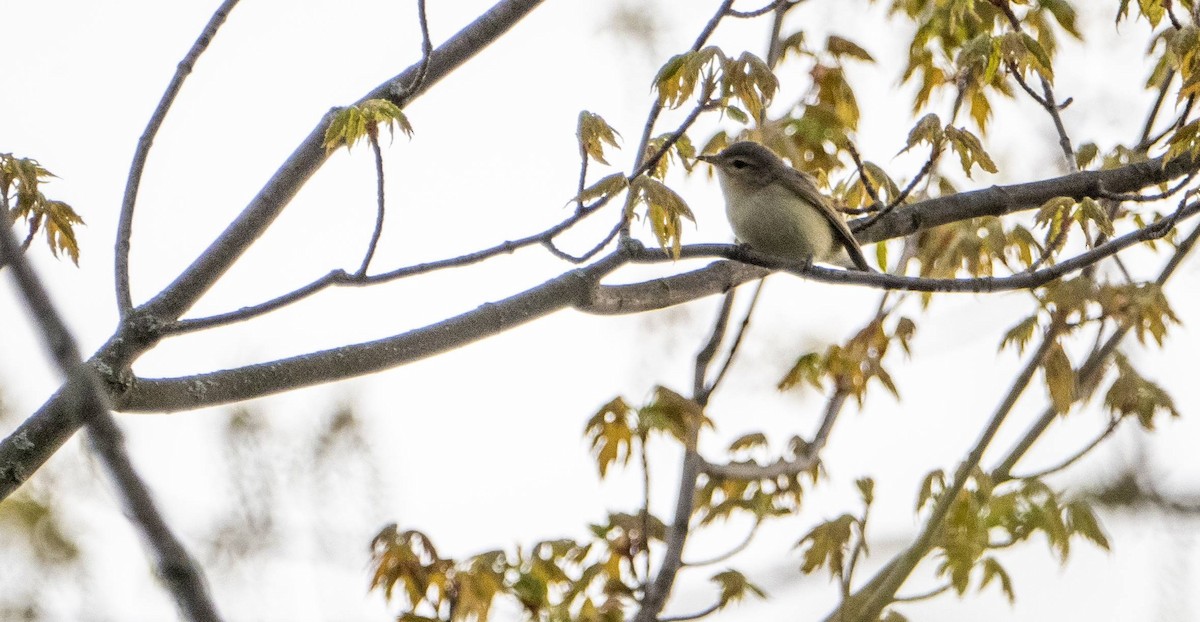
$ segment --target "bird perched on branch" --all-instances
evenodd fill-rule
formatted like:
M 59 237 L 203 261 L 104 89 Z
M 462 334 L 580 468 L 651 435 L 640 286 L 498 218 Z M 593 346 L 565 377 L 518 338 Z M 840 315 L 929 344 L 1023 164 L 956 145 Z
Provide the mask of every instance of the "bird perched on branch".
M 726 200 L 726 214 L 738 241 L 759 252 L 790 260 L 823 262 L 869 272 L 873 270 L 867 263 L 854 236 L 839 213 L 832 208 L 827 198 L 821 194 L 810 176 L 789 166 L 772 151 L 757 142 L 743 141 L 730 145 L 716 155 L 697 157 L 714 166 Z

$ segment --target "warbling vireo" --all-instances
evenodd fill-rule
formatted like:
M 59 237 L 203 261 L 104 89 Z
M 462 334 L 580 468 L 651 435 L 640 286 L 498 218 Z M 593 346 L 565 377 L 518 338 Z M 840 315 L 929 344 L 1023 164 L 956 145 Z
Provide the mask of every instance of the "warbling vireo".
M 760 252 L 786 259 L 823 262 L 871 272 L 854 236 L 842 218 L 819 191 L 811 177 L 789 166 L 768 148 L 748 140 L 731 144 L 716 155 L 697 158 L 714 166 L 726 200 L 726 213 L 737 240 Z

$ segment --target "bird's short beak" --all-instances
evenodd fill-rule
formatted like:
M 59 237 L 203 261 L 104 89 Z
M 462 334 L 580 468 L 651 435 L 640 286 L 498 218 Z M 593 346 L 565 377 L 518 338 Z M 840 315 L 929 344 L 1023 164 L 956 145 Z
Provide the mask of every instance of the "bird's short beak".
M 701 155 L 696 157 L 696 160 L 699 161 L 705 162 L 710 164 L 714 164 L 715 156 L 709 155 Z

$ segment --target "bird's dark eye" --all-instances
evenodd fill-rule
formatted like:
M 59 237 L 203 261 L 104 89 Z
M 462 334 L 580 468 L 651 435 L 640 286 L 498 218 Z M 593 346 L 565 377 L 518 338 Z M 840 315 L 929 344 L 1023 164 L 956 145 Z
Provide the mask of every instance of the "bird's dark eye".
M 745 168 L 749 166 L 749 163 L 747 161 L 740 159 L 735 159 L 730 163 L 734 168 L 740 170 Z

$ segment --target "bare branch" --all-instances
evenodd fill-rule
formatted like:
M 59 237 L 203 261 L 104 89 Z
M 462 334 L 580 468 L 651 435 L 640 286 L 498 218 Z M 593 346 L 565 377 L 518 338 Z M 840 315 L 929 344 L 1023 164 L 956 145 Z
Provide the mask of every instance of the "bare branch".
M 694 613 L 678 616 L 659 617 L 657 622 L 683 622 L 700 619 L 706 617 L 720 609 L 723 603 L 717 602 L 707 608 Z
M 421 87 L 428 74 L 429 66 L 433 51 L 426 12 L 426 0 L 417 0 L 418 22 L 422 37 L 422 58 L 417 71 L 411 83 L 404 87 L 399 95 L 397 99 L 406 100 Z
M 1151 140 L 1151 135 L 1154 125 L 1173 79 L 1175 75 L 1174 69 L 1168 69 L 1165 73 L 1155 100 L 1147 116 L 1139 139 L 1133 150 L 1136 151 L 1141 151 L 1148 148 L 1158 140 Z
M 371 261 L 376 251 L 379 240 L 382 234 L 383 224 L 385 213 L 385 187 L 383 162 L 381 148 L 379 144 L 377 130 L 369 133 L 369 140 L 372 147 L 376 167 L 377 185 L 377 215 L 374 229 L 365 255 L 358 271 L 355 276 L 359 279 L 365 278 Z M 419 4 L 423 7 L 423 0 L 419 0 Z
M 765 278 L 758 281 L 753 293 L 748 307 L 724 362 L 716 376 L 708 386 L 706 390 L 708 394 L 715 392 L 731 367 L 750 324 L 750 320 L 753 315 L 765 284 Z
M 695 364 L 693 372 L 693 391 L 696 401 L 703 406 L 707 404 L 713 390 L 706 384 L 707 372 L 725 335 L 731 312 L 736 290 L 731 289 L 725 293 L 718 315 L 708 341 L 695 357 Z
M 754 538 L 763 522 L 762 517 L 756 517 L 754 524 L 744 538 L 739 543 L 729 550 L 721 554 L 714 557 L 694 562 L 685 561 L 681 564 L 686 567 L 699 567 L 718 564 L 726 561 L 730 559 L 747 548 Z
M 1041 478 L 1062 471 L 1066 469 L 1088 454 L 1111 436 L 1119 426 L 1123 419 L 1113 418 L 1101 433 L 1085 446 L 1067 458 L 1054 465 L 1035 472 L 1019 475 L 1008 475 L 1007 478 L 1016 479 L 1032 479 Z M 997 482 L 1004 480 L 993 480 Z
M 327 113 L 246 208 L 204 252 L 171 284 L 140 309 L 145 313 L 170 321 L 180 316 L 214 284 L 268 227 L 304 184 L 325 162 L 327 155 L 323 145 L 325 130 L 331 116 Z M 427 90 L 441 79 L 510 29 L 544 0 L 502 0 L 434 51 L 426 62 L 422 61 L 377 87 L 358 101 L 385 98 L 401 107 Z M 404 85 L 413 83 L 425 66 L 425 77 L 413 92 L 405 92 Z
M 137 379 L 129 390 L 113 399 L 121 411 L 142 411 L 169 412 L 244 400 L 253 395 L 261 396 L 384 370 L 429 357 L 510 329 L 548 314 L 586 301 L 597 281 L 625 262 L 620 254 L 613 254 L 585 268 L 573 270 L 526 291 L 431 325 L 375 341 L 350 345 L 261 364 L 174 379 Z
M 851 157 L 856 167 L 865 190 L 875 206 L 884 205 L 878 194 L 874 185 L 868 175 L 862 160 L 857 150 L 852 143 L 847 144 L 847 150 Z
M 131 521 L 141 533 L 145 544 L 152 554 L 158 573 L 186 618 L 198 622 L 218 622 L 221 618 L 208 594 L 202 571 L 169 527 L 158 510 L 147 487 L 134 468 L 125 450 L 123 434 L 111 416 L 104 388 L 93 370 L 83 362 L 75 341 L 41 283 L 31 269 L 13 235 L 8 206 L 3 205 L 3 224 L 0 228 L 0 264 L 8 268 L 22 294 L 47 348 L 66 381 L 60 392 L 65 410 L 75 426 L 86 425 L 92 450 L 98 455 L 131 516 Z
M 130 286 L 129 257 L 131 245 L 133 214 L 140 183 L 149 152 L 155 137 L 184 82 L 200 56 L 204 52 L 239 0 L 225 0 L 212 15 L 201 34 L 180 63 L 138 142 L 128 176 L 117 227 L 114 268 L 115 274 L 116 297 L 120 316 L 125 318 L 133 307 Z

